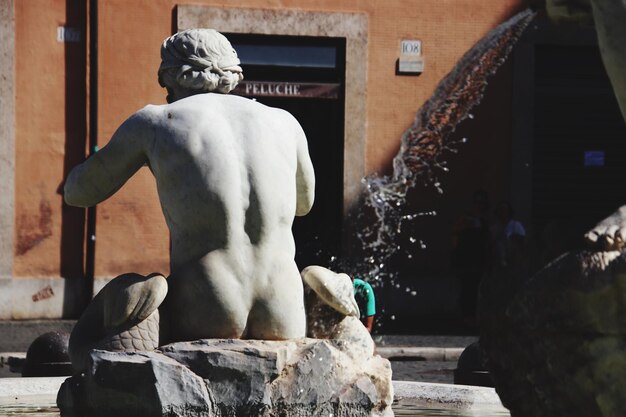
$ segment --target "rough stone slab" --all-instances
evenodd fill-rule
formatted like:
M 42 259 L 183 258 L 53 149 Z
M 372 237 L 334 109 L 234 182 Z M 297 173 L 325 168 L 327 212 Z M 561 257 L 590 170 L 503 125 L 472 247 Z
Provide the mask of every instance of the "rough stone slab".
M 87 371 L 68 379 L 59 390 L 58 404 L 62 411 L 93 416 L 215 416 L 286 417 L 328 415 L 358 417 L 392 416 L 393 389 L 390 363 L 379 356 L 352 355 L 352 344 L 335 340 L 299 339 L 280 342 L 245 340 L 203 340 L 173 344 L 162 347 L 160 352 L 123 352 L 91 351 Z
M 212 403 L 203 380 L 181 364 L 156 352 L 129 352 L 119 353 L 103 351 L 92 351 L 89 370 L 66 380 L 61 387 L 57 399 L 57 403 L 62 411 L 79 415 L 104 416 L 212 416 Z

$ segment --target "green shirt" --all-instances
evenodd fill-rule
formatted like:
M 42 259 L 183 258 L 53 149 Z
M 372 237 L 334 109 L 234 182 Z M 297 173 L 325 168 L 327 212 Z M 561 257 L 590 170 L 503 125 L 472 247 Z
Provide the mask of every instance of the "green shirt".
M 360 312 L 361 319 L 362 318 L 376 315 L 375 304 L 375 298 L 373 290 L 370 284 L 365 281 L 358 278 L 355 278 L 353 282 L 354 291 L 354 295 L 358 305 Z

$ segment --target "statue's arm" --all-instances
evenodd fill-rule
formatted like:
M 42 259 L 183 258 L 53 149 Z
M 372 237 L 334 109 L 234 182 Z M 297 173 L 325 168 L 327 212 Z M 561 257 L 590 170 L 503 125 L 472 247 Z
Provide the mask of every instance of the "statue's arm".
M 65 182 L 64 189 L 64 199 L 68 205 L 83 207 L 90 207 L 106 199 L 112 195 L 142 166 L 147 162 L 146 150 L 151 140 L 153 130 L 144 114 L 140 111 L 125 121 L 114 134 L 108 144 L 85 161 L 72 169 Z
M 305 216 L 311 209 L 314 201 L 315 187 L 315 178 L 313 166 L 309 154 L 307 141 L 304 133 L 298 124 L 297 143 L 297 170 L 296 174 L 297 196 L 296 216 Z

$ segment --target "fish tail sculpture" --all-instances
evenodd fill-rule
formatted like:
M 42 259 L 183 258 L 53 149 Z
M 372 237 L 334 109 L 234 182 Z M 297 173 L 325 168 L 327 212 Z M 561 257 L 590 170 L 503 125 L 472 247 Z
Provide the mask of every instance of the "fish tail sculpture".
M 374 343 L 368 331 L 359 319 L 359 308 L 354 296 L 353 284 L 349 276 L 343 273 L 336 273 L 326 268 L 319 266 L 308 266 L 301 273 L 305 288 L 305 300 L 307 320 L 307 337 L 323 339 L 330 339 L 338 341 L 349 342 L 346 346 L 350 355 L 364 355 L 368 358 L 374 354 Z
M 134 273 L 129 273 L 118 276 L 106 285 L 94 298 L 78 321 L 71 334 L 69 342 L 69 354 L 75 371 L 82 371 L 88 366 L 88 352 L 93 349 L 98 349 L 112 351 L 146 351 L 153 350 L 159 346 L 159 313 L 158 308 L 164 300 L 168 290 L 167 281 L 163 275 L 155 273 L 145 276 Z

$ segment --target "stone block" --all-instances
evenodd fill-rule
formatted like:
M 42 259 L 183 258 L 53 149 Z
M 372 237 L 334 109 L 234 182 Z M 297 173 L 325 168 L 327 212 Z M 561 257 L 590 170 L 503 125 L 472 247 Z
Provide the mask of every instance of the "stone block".
M 59 392 L 57 401 L 63 415 L 118 416 L 206 416 L 215 417 L 238 416 L 289 417 L 326 415 L 358 417 L 392 415 L 393 390 L 390 363 L 379 356 L 357 357 L 348 354 L 352 344 L 343 341 L 308 339 L 284 341 L 236 340 L 203 340 L 166 345 L 156 352 L 111 352 L 96 350 L 89 352 L 89 369 L 66 380 Z

